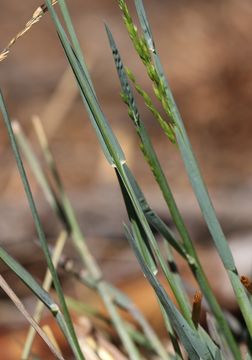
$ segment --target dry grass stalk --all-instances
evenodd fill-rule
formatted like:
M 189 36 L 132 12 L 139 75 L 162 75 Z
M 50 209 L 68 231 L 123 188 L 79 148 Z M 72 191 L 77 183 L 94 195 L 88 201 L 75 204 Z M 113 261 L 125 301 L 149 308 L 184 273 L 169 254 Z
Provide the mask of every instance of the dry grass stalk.
M 42 329 L 30 315 L 27 311 L 23 304 L 12 289 L 10 287 L 2 276 L 0 274 L 0 286 L 4 292 L 8 295 L 17 308 L 23 315 L 30 324 L 44 341 L 55 356 L 57 359 L 64 360 L 64 358 L 48 337 L 47 335 Z
M 26 23 L 24 28 L 14 36 L 0 54 L 0 62 L 7 58 L 8 54 L 10 53 L 11 47 L 15 44 L 17 40 L 23 36 L 26 32 L 30 30 L 33 25 L 40 21 L 40 20 L 47 11 L 47 5 L 43 4 L 37 8 L 34 12 L 32 16 L 27 23 Z M 57 0 L 52 0 L 52 4 L 55 5 L 57 2 Z

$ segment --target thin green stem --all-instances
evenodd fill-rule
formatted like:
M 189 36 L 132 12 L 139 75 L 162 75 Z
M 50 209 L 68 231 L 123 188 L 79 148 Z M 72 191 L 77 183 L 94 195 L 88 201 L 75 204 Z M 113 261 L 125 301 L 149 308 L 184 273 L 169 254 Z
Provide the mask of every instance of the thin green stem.
M 139 47 L 139 43 L 145 43 L 139 37 L 136 30 L 133 29 L 131 16 L 125 8 L 125 2 L 121 7 L 124 13 L 124 19 L 135 48 L 147 69 L 148 74 L 155 85 L 155 92 L 172 122 L 177 141 L 187 168 L 188 173 L 197 197 L 201 206 L 203 214 L 207 212 L 209 216 L 205 216 L 207 223 L 212 229 L 212 233 L 213 237 L 219 234 L 217 249 L 223 253 L 222 259 L 225 265 L 234 269 L 228 246 L 225 245 L 220 229 L 216 222 L 217 219 L 213 217 L 212 206 L 206 191 L 203 182 L 198 180 L 202 178 L 197 170 L 198 170 L 182 121 L 174 101 L 167 81 L 162 70 L 161 64 L 154 45 L 150 28 L 143 7 L 142 2 L 139 0 L 136 4 L 140 21 L 144 32 L 146 46 Z M 191 267 L 208 301 L 210 306 L 215 314 L 220 326 L 223 330 L 236 358 L 240 360 L 240 353 L 222 312 L 210 288 L 198 259 L 191 240 L 167 183 L 163 182 L 159 182 L 161 188 L 168 205 L 176 226 L 183 240 L 186 250 L 191 258 L 194 262 Z M 246 300 L 243 295 L 243 301 L 238 301 L 242 306 L 242 310 L 245 308 L 248 312 L 248 305 Z M 215 226 L 212 226 L 211 221 L 215 221 Z M 204 195 L 205 202 L 201 201 Z M 241 287 L 237 283 L 236 288 Z
M 70 44 L 55 12 L 50 4 L 49 0 L 46 0 L 49 10 L 57 29 L 59 37 L 69 62 L 72 68 L 81 92 L 83 98 L 92 122 L 104 151 L 105 155 L 112 166 L 115 167 L 122 181 L 125 190 L 135 211 L 141 227 L 153 249 L 159 250 L 151 230 L 136 196 L 134 192 L 128 177 L 125 157 L 122 150 L 107 121 L 102 112 L 96 96 L 88 78 L 85 70 L 81 65 L 75 52 L 72 48 Z M 193 358 L 198 359 L 198 353 L 203 359 L 208 359 L 209 351 L 205 344 L 198 336 L 197 331 L 189 326 L 188 324 L 170 301 L 157 280 L 150 271 L 145 262 L 143 265 L 144 272 L 148 275 L 149 282 L 150 280 L 156 292 L 162 297 L 163 305 L 171 309 L 171 315 L 173 318 L 173 323 L 182 341 L 192 354 Z M 142 261 L 142 254 L 140 248 L 140 254 L 138 253 L 139 249 L 133 237 L 133 244 L 138 255 L 138 259 L 141 264 Z M 182 329 L 178 324 L 183 324 Z M 141 45 L 146 46 L 143 42 Z
M 37 323 L 30 315 L 25 308 L 23 304 L 12 289 L 10 287 L 1 275 L 0 276 L 0 287 L 9 297 L 13 302 L 17 308 L 23 315 L 30 324 L 34 330 L 35 331 L 37 332 L 47 345 L 56 358 L 60 360 L 64 360 L 64 358 L 59 351 L 54 345 L 46 334 Z
M 113 323 L 131 359 L 135 360 L 140 358 L 137 350 L 131 339 L 119 314 L 113 303 L 112 298 L 109 294 L 109 290 L 106 288 L 106 284 L 103 280 L 101 271 L 97 263 L 89 250 L 84 237 L 77 220 L 72 206 L 66 193 L 54 160 L 43 128 L 39 118 L 35 118 L 33 122 L 34 128 L 36 132 L 43 154 L 51 172 L 59 194 L 60 203 L 64 212 L 64 215 L 68 222 L 68 226 L 70 227 L 70 233 L 74 244 L 82 261 L 87 268 L 92 281 L 96 284 L 97 289 L 102 298 L 111 317 Z
M 6 127 L 11 144 L 12 148 L 23 185 L 27 198 L 31 211 L 36 230 L 40 241 L 41 246 L 45 255 L 48 267 L 52 275 L 53 280 L 55 288 L 61 304 L 67 327 L 71 341 L 72 349 L 77 359 L 83 360 L 84 358 L 79 345 L 73 326 L 72 321 L 65 302 L 64 296 L 60 282 L 56 271 L 53 265 L 51 257 L 45 236 L 41 223 L 37 210 L 30 187 L 23 164 L 16 141 L 10 120 L 3 98 L 2 93 L 0 93 L 0 107 L 3 115 L 3 119 Z
M 56 243 L 53 254 L 52 259 L 55 268 L 56 268 L 64 247 L 65 243 L 67 239 L 67 234 L 65 231 L 61 231 L 60 235 L 56 241 Z M 31 326 L 28 332 L 25 343 L 22 353 L 21 360 L 26 360 L 30 357 L 29 356 L 32 346 L 34 339 L 36 333 L 34 328 Z M 43 310 L 44 309 L 44 305 L 42 302 L 38 301 L 36 306 L 35 309 L 33 317 L 36 322 L 39 323 L 41 319 Z M 50 273 L 49 270 L 47 270 L 42 287 L 48 292 L 51 286 L 52 282 L 52 278 Z
M 169 109 L 171 118 L 174 124 L 174 129 L 181 154 L 190 180 L 203 215 L 207 224 L 223 264 L 226 269 L 228 274 L 246 323 L 251 336 L 252 336 L 252 318 L 251 316 L 252 308 L 245 291 L 242 287 L 237 274 L 237 270 L 235 266 L 233 257 L 217 217 L 205 184 L 203 180 L 189 140 L 180 114 L 174 99 L 166 77 L 165 76 L 158 54 L 153 41 L 149 24 L 143 8 L 142 1 L 140 0 L 135 0 L 142 27 L 144 31 L 145 37 L 152 55 L 155 68 L 159 78 L 162 83 L 166 99 L 166 104 Z
M 182 253 L 186 253 L 185 257 L 205 296 L 221 327 L 229 340 L 234 342 L 231 332 L 220 307 L 213 294 L 207 279 L 204 273 L 191 239 L 183 220 L 172 193 L 153 146 L 149 135 L 139 114 L 134 96 L 127 78 L 121 58 L 110 30 L 106 26 L 106 29 L 113 54 L 125 101 L 129 107 L 130 111 L 129 114 L 132 119 L 141 142 L 140 147 L 160 188 L 170 212 L 173 221 L 181 237 L 183 248 Z M 174 241 L 172 245 L 178 250 L 178 241 Z
M 160 264 L 161 268 L 164 273 L 167 280 L 182 311 L 189 324 L 194 327 L 193 323 L 191 319 L 191 312 L 189 304 L 183 291 L 174 280 L 161 253 L 159 247 L 156 240 L 153 236 L 149 236 L 149 241 Z M 121 179 L 124 185 L 128 190 L 128 194 L 131 194 L 131 200 L 133 205 L 134 203 L 135 208 L 139 209 L 139 213 L 144 217 L 145 223 L 147 218 L 145 218 L 138 200 L 135 193 L 133 186 L 134 186 L 135 180 L 129 169 L 125 163 L 120 169 Z M 150 231 L 147 226 L 145 232 Z
M 162 313 L 164 321 L 165 326 L 169 337 L 173 347 L 174 351 L 176 355 L 176 360 L 183 360 L 183 358 L 178 340 L 177 339 L 176 333 L 175 333 L 171 324 L 169 318 L 160 301 L 159 300 L 160 310 Z
M 101 272 L 96 262 L 95 262 L 86 245 L 85 239 L 80 228 L 71 204 L 65 191 L 56 165 L 48 143 L 46 135 L 39 117 L 33 117 L 33 125 L 44 156 L 54 179 L 57 188 L 60 192 L 60 198 L 58 201 L 64 215 L 62 219 L 67 229 L 69 229 L 73 239 L 75 246 L 79 253 L 84 264 L 90 270 L 91 279 L 88 281 L 92 283 L 92 287 L 98 290 L 97 284 L 101 278 Z M 155 349 L 162 359 L 167 360 L 166 352 L 158 338 L 148 323 L 144 318 L 140 312 L 130 300 L 122 293 L 117 289 L 107 283 L 106 283 L 111 293 L 111 296 L 116 303 L 120 306 L 122 306 L 122 302 L 136 319 L 143 328 L 144 332 L 149 335 L 149 338 Z M 44 173 L 39 164 L 38 160 L 35 156 L 33 151 L 30 146 L 28 141 L 22 131 L 20 126 L 15 126 L 17 139 L 33 171 L 47 198 L 55 200 L 54 197 L 56 195 L 51 193 L 52 189 L 46 178 Z M 56 209 L 55 201 L 50 202 L 54 210 Z M 68 220 L 66 225 L 63 220 Z

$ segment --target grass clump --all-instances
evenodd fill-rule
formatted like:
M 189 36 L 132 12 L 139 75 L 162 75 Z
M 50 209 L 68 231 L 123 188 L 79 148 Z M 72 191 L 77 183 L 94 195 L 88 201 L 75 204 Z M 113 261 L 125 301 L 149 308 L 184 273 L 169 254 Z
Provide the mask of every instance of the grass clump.
M 187 229 L 142 118 L 135 98 L 134 89 L 140 94 L 145 104 L 168 138 L 181 154 L 189 179 L 214 243 L 228 275 L 246 326 L 247 340 L 247 358 L 250 359 L 252 329 L 251 282 L 244 276 L 240 279 L 229 247 L 216 215 L 196 161 L 189 140 L 166 77 L 162 67 L 142 1 L 135 0 L 135 5 L 140 25 L 141 31 L 137 30 L 125 0 L 118 1 L 127 31 L 137 54 L 141 60 L 152 84 L 153 94 L 149 95 L 137 81 L 131 70 L 125 68 L 115 41 L 107 24 L 106 29 L 121 87 L 121 95 L 128 108 L 128 112 L 140 140 L 140 148 L 161 191 L 179 236 L 175 235 L 149 205 L 140 187 L 127 164 L 123 150 L 102 110 L 89 73 L 66 4 L 64 0 L 59 1 L 57 5 L 46 0 L 46 9 L 50 14 L 68 61 L 76 80 L 80 94 L 105 156 L 114 170 L 119 183 L 130 222 L 124 225 L 125 234 L 140 265 L 143 273 L 155 292 L 173 348 L 173 353 L 168 353 L 161 341 L 141 313 L 128 298 L 104 279 L 99 266 L 87 245 L 64 187 L 48 144 L 43 127 L 39 119 L 35 119 L 33 124 L 52 180 L 47 178 L 27 139 L 19 126 L 14 126 L 15 134 L 2 95 L 0 101 L 3 117 L 34 220 L 37 232 L 58 297 L 59 305 L 54 302 L 49 294 L 49 287 L 45 290 L 32 277 L 27 271 L 1 248 L 0 257 L 21 279 L 49 309 L 58 322 L 76 359 L 85 358 L 74 329 L 67 305 L 40 221 L 20 154 L 21 149 L 35 176 L 52 208 L 58 216 L 67 235 L 72 241 L 86 271 L 86 276 L 77 276 L 80 282 L 96 291 L 103 301 L 112 323 L 118 334 L 125 352 L 129 358 L 135 360 L 144 358 L 142 346 L 148 344 L 149 353 L 148 358 L 155 354 L 160 359 L 220 359 L 232 358 L 238 360 L 242 358 L 239 345 L 233 334 L 224 312 L 218 303 L 209 283 L 189 233 Z M 199 290 L 195 293 L 192 306 L 185 290 L 183 282 L 178 273 L 171 270 L 168 264 L 174 261 L 173 252 L 178 253 L 187 263 L 198 284 Z M 128 311 L 140 326 L 141 331 L 133 330 L 117 309 L 121 307 Z M 208 315 L 208 331 L 202 327 L 199 321 L 201 312 L 203 296 L 209 306 Z M 177 307 L 158 279 L 157 273 L 163 273 L 176 300 Z M 164 254 L 153 232 L 153 227 L 163 236 L 166 254 Z M 162 106 L 165 116 L 160 115 L 152 100 L 152 96 L 156 97 Z M 28 358 L 32 341 L 30 339 L 24 350 L 24 358 Z M 61 21 L 55 10 L 55 6 L 59 7 L 63 20 Z M 218 340 L 212 333 L 218 334 Z

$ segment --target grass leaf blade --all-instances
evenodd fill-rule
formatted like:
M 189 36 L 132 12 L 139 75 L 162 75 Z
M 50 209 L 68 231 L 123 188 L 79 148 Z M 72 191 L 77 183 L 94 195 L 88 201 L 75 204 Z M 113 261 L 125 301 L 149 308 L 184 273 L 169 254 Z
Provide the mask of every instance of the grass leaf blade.
M 199 337 L 196 330 L 190 327 L 169 298 L 162 286 L 157 279 L 151 272 L 146 265 L 144 260 L 139 249 L 136 244 L 137 244 L 127 226 L 125 226 L 125 230 L 127 238 L 132 246 L 143 271 L 146 277 L 155 291 L 158 297 L 169 317 L 171 321 L 172 325 L 184 346 L 191 360 L 199 360 L 200 358 L 203 360 L 208 360 L 212 358 L 211 354 L 206 346 Z
M 36 229 L 40 242 L 42 248 L 47 262 L 48 267 L 52 275 L 54 285 L 62 307 L 68 331 L 71 337 L 71 343 L 75 344 L 72 349 L 78 359 L 83 360 L 84 358 L 80 349 L 76 335 L 73 326 L 70 315 L 67 308 L 65 301 L 64 296 L 58 276 L 53 264 L 50 253 L 42 226 L 33 197 L 23 164 L 16 141 L 14 134 L 9 116 L 5 104 L 4 99 L 0 91 L 0 108 L 3 115 L 3 119 L 7 130 L 11 145 L 23 185 L 27 198 L 29 205 Z

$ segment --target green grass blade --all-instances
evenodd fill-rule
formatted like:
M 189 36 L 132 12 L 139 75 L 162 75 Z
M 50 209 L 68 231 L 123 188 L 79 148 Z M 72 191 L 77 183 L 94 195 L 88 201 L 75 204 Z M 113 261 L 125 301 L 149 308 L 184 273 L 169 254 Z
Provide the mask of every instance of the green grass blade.
M 145 39 L 154 62 L 155 70 L 155 74 L 159 78 L 159 82 L 164 90 L 165 94 L 165 101 L 161 102 L 169 111 L 167 112 L 171 118 L 171 119 L 174 124 L 174 130 L 179 144 L 184 141 L 186 142 L 186 152 L 192 155 L 193 162 L 197 169 L 198 169 L 196 162 L 192 153 L 191 147 L 185 131 L 183 123 L 174 100 L 167 80 L 164 74 L 160 60 L 155 47 L 150 28 L 144 9 L 143 5 L 141 0 L 135 0 L 136 7 L 138 12 L 139 19 L 144 33 Z M 220 320 L 220 325 L 224 326 L 224 332 L 225 332 L 230 345 L 232 347 L 234 355 L 237 359 L 240 359 L 240 354 L 238 349 L 227 325 L 224 320 L 219 308 L 211 293 L 211 289 L 207 286 L 207 290 L 210 304 Z M 223 244 L 223 238 L 221 232 L 218 232 L 217 235 L 212 233 L 215 243 L 219 241 Z M 247 302 L 244 298 L 240 303 L 241 307 L 245 308 L 246 317 L 249 313 L 249 309 L 247 306 Z M 230 252 L 228 248 L 228 253 L 225 262 L 232 266 L 234 270 L 232 255 L 230 257 Z M 216 225 L 218 221 L 215 215 L 212 219 Z M 194 183 L 193 187 L 197 197 L 197 187 Z M 225 245 L 216 244 L 218 249 L 221 246 L 225 247 Z M 205 190 L 204 184 L 200 176 L 202 186 Z M 213 211 L 212 215 L 215 214 L 211 202 L 210 205 Z M 236 294 L 238 293 L 239 289 L 236 289 Z M 224 256 L 221 255 L 223 259 L 224 262 Z M 203 274 L 200 274 L 201 279 Z M 247 319 L 247 324 L 250 322 Z M 205 221 L 209 224 L 208 220 Z M 182 156 L 183 158 L 183 154 L 181 150 Z M 202 285 L 204 281 L 204 275 Z M 193 178 L 190 179 L 192 182 Z M 207 191 L 206 194 L 208 197 Z
M 127 191 L 132 202 L 134 207 L 136 210 L 140 220 L 143 225 L 144 228 L 147 232 L 149 237 L 151 238 L 152 246 L 156 247 L 155 242 L 155 238 L 154 241 L 147 223 L 146 225 L 146 220 L 141 210 L 141 208 L 137 199 L 132 189 L 131 185 L 127 176 L 125 173 L 125 168 L 120 160 L 118 162 L 118 157 L 116 153 L 112 151 L 110 153 L 114 160 L 119 173 L 125 186 L 126 190 Z M 104 136 L 104 140 L 108 146 L 109 150 L 114 150 L 110 147 L 110 143 L 108 141 L 106 132 L 102 132 L 103 136 Z M 102 119 L 96 119 L 99 127 L 100 129 Z M 98 113 L 95 114 L 95 115 L 99 117 Z M 69 55 L 69 57 L 67 57 L 71 60 Z M 79 80 L 77 76 L 77 81 Z M 72 66 L 73 68 L 74 70 L 74 66 Z M 89 105 L 90 107 L 90 103 L 88 103 Z
M 144 229 L 151 242 L 155 243 L 152 233 L 146 220 L 139 204 L 133 192 L 124 170 L 123 164 L 125 163 L 125 158 L 121 148 L 106 119 L 103 114 L 95 96 L 90 86 L 85 73 L 71 47 L 56 14 L 49 1 L 47 0 L 46 2 L 55 24 L 63 47 L 65 51 L 83 95 L 85 97 L 88 108 L 91 112 L 102 135 L 105 144 L 113 162 L 113 166 L 116 167 L 124 183 L 131 200 Z
M 72 335 L 69 331 L 68 326 L 58 306 L 55 302 L 50 296 L 34 279 L 17 261 L 13 258 L 0 246 L 0 259 L 18 276 L 27 287 L 31 289 L 31 291 L 35 294 L 37 298 L 41 300 L 55 318 L 73 351 L 74 351 L 76 345 L 73 339 L 72 340 Z
M 171 106 L 171 111 L 173 115 L 173 119 L 175 124 L 175 129 L 178 142 L 183 159 L 189 176 L 194 190 L 203 214 L 216 245 L 221 258 L 226 269 L 231 271 L 236 272 L 236 269 L 232 255 L 220 225 L 217 219 L 216 214 L 210 199 L 199 169 L 191 148 L 191 146 L 184 128 L 183 123 L 168 83 L 163 70 L 156 50 L 152 38 L 150 27 L 143 6 L 142 0 L 135 0 L 136 7 L 143 31 L 146 37 L 147 42 L 152 44 L 154 62 L 161 79 L 165 79 L 164 81 L 166 85 L 167 93 L 167 100 Z
M 58 0 L 58 3 L 65 22 L 73 47 L 78 58 L 84 71 L 87 75 L 87 78 L 95 96 L 96 96 L 95 92 L 90 76 L 88 72 L 87 66 L 85 62 L 79 42 L 72 22 L 66 2 L 67 1 L 62 0 Z
M 163 194 L 172 216 L 172 218 L 184 243 L 184 248 L 176 241 L 165 224 L 157 216 L 149 207 L 142 194 L 138 192 L 138 197 L 149 223 L 153 225 L 168 241 L 180 254 L 186 258 L 206 297 L 209 302 L 212 309 L 216 315 L 221 327 L 230 339 L 232 342 L 232 336 L 219 305 L 213 295 L 198 259 L 189 234 L 184 223 L 163 172 L 150 142 L 149 137 L 140 118 L 136 105 L 132 91 L 128 82 L 121 58 L 111 33 L 107 27 L 107 31 L 122 88 L 128 100 L 128 104 L 130 108 L 130 114 L 135 124 L 142 143 L 142 149 L 144 149 L 144 153 Z M 136 188 L 134 190 L 136 193 Z
M 159 247 L 146 219 L 143 212 L 137 196 L 134 191 L 131 180 L 133 176 L 125 163 L 119 170 L 118 172 L 120 180 L 121 187 L 126 196 L 128 196 L 129 202 L 131 201 L 133 207 L 142 226 L 147 238 L 148 238 L 148 242 L 152 248 L 155 255 L 160 264 L 165 276 L 172 287 L 176 298 L 178 302 L 183 310 L 184 314 L 188 321 L 192 323 L 191 320 L 190 310 L 187 302 L 185 298 L 183 293 L 173 285 L 172 280 L 169 275 L 169 270 L 166 264 L 160 251 Z
M 0 257 L 3 262 L 13 271 L 17 274 L 20 279 L 27 285 L 44 304 L 49 310 L 53 307 L 55 303 L 51 298 L 47 292 L 37 283 L 29 272 L 28 272 L 17 262 L 1 247 L 0 248 Z
M 177 285 L 179 284 L 175 282 L 169 269 L 159 249 L 158 245 L 155 239 L 155 243 L 149 243 L 152 247 L 154 251 L 155 255 L 159 262 L 167 280 L 181 309 L 188 322 L 193 326 L 191 319 L 191 312 L 188 300 L 182 288 Z M 131 206 L 129 205 L 130 201 L 129 197 L 126 190 L 123 182 L 122 182 L 119 177 L 119 181 L 124 198 L 125 203 L 128 211 L 130 220 L 135 219 L 135 214 L 132 210 Z M 134 178 L 130 171 L 125 164 L 125 170 L 129 178 Z M 137 241 L 134 236 L 133 237 L 134 240 Z M 144 255 L 141 253 L 142 257 Z
M 52 258 L 53 263 L 56 268 L 58 263 L 64 247 L 65 243 L 67 239 L 67 234 L 65 231 L 61 231 L 61 232 L 56 242 L 56 244 Z M 25 360 L 29 358 L 29 356 L 35 336 L 35 331 L 33 327 L 30 327 L 30 328 L 27 334 L 25 344 L 22 353 L 22 360 Z M 35 308 L 33 317 L 36 322 L 39 323 L 41 319 L 44 307 L 42 302 L 38 301 Z M 48 292 L 51 286 L 52 282 L 52 278 L 50 273 L 48 269 L 47 271 L 42 286 L 44 290 Z
M 38 117 L 34 123 L 34 127 L 45 158 L 53 177 L 59 193 L 59 200 L 63 210 L 65 219 L 66 218 L 69 225 L 69 230 L 75 247 L 88 271 L 88 279 L 89 285 L 92 283 L 91 287 L 97 290 L 101 297 L 111 317 L 111 319 L 127 351 L 129 352 L 130 358 L 134 359 L 136 352 L 134 345 L 130 338 L 124 322 L 121 318 L 114 304 L 115 298 L 114 294 L 111 294 L 111 290 L 108 284 L 103 281 L 101 271 L 99 267 L 87 246 L 85 239 L 79 225 L 73 208 L 66 193 L 62 182 L 55 162 L 48 143 L 44 129 Z
M 57 30 L 60 40 L 73 71 L 76 78 L 78 84 L 81 90 L 82 95 L 85 99 L 85 105 L 87 105 L 88 113 L 92 113 L 91 121 L 95 120 L 96 125 L 94 126 L 97 131 L 97 127 L 101 136 L 102 144 L 106 147 L 106 151 L 105 155 L 110 155 L 109 161 L 115 166 L 125 162 L 125 157 L 122 150 L 107 121 L 102 111 L 98 102 L 92 86 L 91 86 L 88 74 L 86 70 L 82 67 L 77 55 L 74 51 L 70 44 L 62 26 L 49 0 L 46 0 L 47 5 Z
M 135 210 L 123 183 L 118 173 L 117 172 L 119 182 L 123 196 L 125 205 L 127 210 L 128 216 L 132 226 L 132 230 L 134 234 L 134 239 L 138 242 L 138 246 L 139 246 L 142 252 L 142 255 L 144 258 L 149 267 L 150 271 L 152 271 L 154 275 L 155 274 L 157 273 L 156 261 L 150 244 L 148 238 L 146 235 L 144 228 L 143 228 Z
M 160 232 L 160 233 L 168 242 L 182 257 L 186 258 L 186 253 L 184 248 L 182 244 L 176 239 L 175 238 L 171 231 L 168 227 L 160 218 L 150 207 L 144 195 L 134 177 L 130 171 L 128 169 L 127 174 L 127 175 L 131 183 L 133 190 L 137 197 L 143 211 L 148 221 L 156 230 Z
M 132 232 L 136 241 L 138 242 L 138 245 L 141 250 L 142 255 L 145 260 L 146 264 L 148 265 L 151 272 L 155 275 L 158 273 L 158 268 L 157 270 L 155 259 L 153 259 L 153 256 L 150 251 L 151 247 L 147 247 L 146 242 L 143 237 L 143 234 L 139 228 L 138 220 L 137 223 L 132 217 L 131 219 L 131 226 Z
M 171 274 L 172 278 L 173 276 L 173 282 L 176 284 L 177 288 L 178 288 L 185 292 L 184 286 L 181 278 L 179 275 L 176 263 L 174 260 L 171 247 L 166 241 L 164 244 L 165 245 L 165 249 L 167 260 L 167 262 L 172 269 Z M 206 343 L 209 350 L 213 357 L 214 359 L 218 351 L 219 353 L 219 349 L 205 330 L 200 326 L 195 326 L 198 330 L 200 336 Z
M 224 338 L 223 338 L 221 333 L 219 333 L 217 323 L 215 319 L 212 315 L 207 313 L 206 315 L 206 319 L 208 330 L 212 339 L 214 340 L 214 342 L 218 344 L 220 348 L 221 352 L 222 356 L 223 354 L 224 359 L 232 359 L 232 354 L 229 347 L 227 345 Z
M 142 270 L 152 286 L 156 293 L 158 298 L 162 304 L 170 320 L 172 325 L 180 339 L 188 354 L 191 360 L 196 360 L 203 359 L 207 360 L 212 359 L 212 357 L 206 345 L 200 338 L 196 330 L 191 327 L 179 312 L 168 296 L 164 289 L 155 276 L 154 276 L 146 265 L 143 257 L 142 257 L 140 249 L 137 246 L 137 244 L 128 228 L 125 226 L 126 235 L 133 248 L 139 262 L 141 266 Z
M 236 271 L 236 269 L 232 255 L 229 247 L 221 228 L 219 222 L 215 220 L 216 216 L 211 202 L 209 196 L 203 183 L 201 177 L 199 170 L 191 151 L 188 151 L 188 146 L 183 137 L 181 137 L 181 133 L 177 129 L 176 133 L 179 145 L 186 169 L 191 181 L 201 208 L 202 213 L 207 222 L 208 227 L 210 232 L 215 240 L 216 246 L 224 264 L 225 268 L 232 271 Z
M 21 301 L 2 276 L 0 274 L 0 287 L 9 297 L 18 309 L 30 324 L 35 333 L 37 332 L 47 345 L 53 354 L 57 359 L 64 360 L 63 356 L 61 355 L 59 351 L 54 345 L 46 334 L 42 329 L 30 315 L 26 309 L 25 308 Z
M 152 244 L 154 244 L 155 240 L 151 234 L 151 232 L 145 218 L 142 213 L 141 209 L 135 196 L 133 192 L 132 191 L 131 185 L 128 180 L 127 176 L 125 173 L 125 167 L 123 167 L 123 162 L 119 160 L 117 155 L 114 151 L 110 151 L 112 155 L 121 178 L 124 183 L 126 190 L 129 194 L 129 196 L 135 207 L 139 217 L 139 219 L 143 225 L 143 226 L 147 232 L 146 231 L 147 236 L 152 239 L 151 240 Z M 109 134 L 104 133 L 104 141 L 108 143 L 106 136 Z M 102 118 L 99 123 L 102 124 L 101 122 Z M 96 115 L 99 117 L 99 114 Z
M 104 302 L 111 316 L 111 318 L 115 321 L 116 319 L 116 326 L 118 333 L 121 338 L 127 352 L 131 360 L 141 360 L 141 355 L 140 355 L 138 350 L 127 331 L 126 325 L 119 315 L 117 310 L 113 303 L 109 289 L 106 283 L 104 282 L 100 282 L 99 287 L 99 292 L 102 293 L 103 299 Z
M 71 318 L 66 305 L 63 292 L 60 283 L 57 273 L 53 265 L 50 253 L 48 247 L 43 229 L 40 220 L 30 187 L 23 164 L 16 141 L 7 110 L 3 98 L 2 93 L 0 93 L 0 106 L 3 117 L 4 123 L 6 127 L 16 162 L 27 198 L 31 211 L 35 226 L 40 242 L 43 251 L 47 262 L 48 267 L 52 275 L 54 285 L 61 304 L 68 329 L 71 336 L 72 344 L 76 344 L 72 349 L 78 359 L 84 359 L 78 343 L 78 342 L 72 323 Z
M 152 347 L 160 357 L 163 360 L 168 360 L 169 358 L 166 350 L 153 329 L 145 318 L 139 310 L 135 305 L 128 297 L 128 296 L 123 293 L 119 290 L 113 286 L 108 284 L 112 295 L 114 297 L 115 301 L 119 306 L 128 311 L 137 322 L 143 330 L 145 335 Z
M 133 92 L 129 83 L 120 54 L 113 37 L 112 34 L 107 25 L 106 26 L 106 30 L 114 59 L 118 75 L 121 85 L 123 94 L 127 103 L 129 107 L 130 115 L 136 127 L 136 129 L 141 141 L 141 148 L 161 189 L 165 199 L 171 209 L 172 215 L 176 212 L 172 210 L 171 201 L 172 194 L 154 149 L 149 136 L 141 119 L 136 103 Z M 174 238 L 171 233 L 166 231 L 166 237 L 168 241 L 172 242 L 174 247 L 182 254 L 183 252 L 180 245 Z M 141 198 L 140 202 L 146 209 L 146 214 L 150 210 L 144 198 L 143 194 L 138 191 L 139 198 Z M 156 219 L 155 223 L 161 225 L 159 221 Z M 156 218 L 153 212 L 152 215 L 152 219 Z M 174 208 L 175 201 L 173 201 L 172 204 Z
M 128 311 L 132 314 L 136 311 L 137 316 L 133 318 L 135 318 L 140 326 L 140 322 L 138 320 L 138 315 L 140 315 L 139 320 L 143 318 L 145 322 L 143 328 L 141 324 L 144 334 L 138 330 L 130 323 L 126 322 L 125 324 L 128 332 L 136 344 L 143 346 L 146 350 L 155 352 L 159 355 L 161 360 L 170 360 L 170 358 L 162 344 L 155 333 L 152 331 L 150 334 L 145 332 L 146 329 L 145 324 L 148 328 L 150 326 L 134 306 L 130 309 L 128 304 L 132 304 L 130 300 L 127 296 L 123 294 L 117 289 L 109 286 L 111 294 L 116 297 L 122 299 L 123 304 L 122 308 Z M 90 306 L 74 299 L 67 297 L 67 303 L 75 312 L 89 316 L 94 318 L 102 322 L 106 325 L 111 325 L 110 319 L 97 309 Z M 157 341 L 157 343 L 154 342 Z
M 67 219 L 67 227 L 73 239 L 74 245 L 88 271 L 92 281 L 100 294 L 107 308 L 113 323 L 119 334 L 125 346 L 129 351 L 131 358 L 134 359 L 135 350 L 130 340 L 128 340 L 129 336 L 125 328 L 124 323 L 114 306 L 112 299 L 109 295 L 107 289 L 103 286 L 102 275 L 98 265 L 89 251 L 84 237 L 77 221 L 74 211 L 66 193 L 65 192 L 59 173 L 51 152 L 41 123 L 38 118 L 34 123 L 35 129 L 47 163 L 54 179 L 59 193 L 59 201 L 63 214 L 63 219 Z M 27 139 L 23 135 L 23 140 L 20 144 L 26 143 L 25 149 L 30 149 Z M 38 181 L 39 181 L 40 176 L 44 176 L 43 171 L 40 175 L 35 171 L 35 175 Z M 50 191 L 50 187 L 48 186 L 42 190 Z M 33 164 L 29 161 L 31 168 Z M 30 160 L 29 156 L 26 160 Z M 127 347 L 129 343 L 129 347 Z
M 40 186 L 44 194 L 46 199 L 50 205 L 52 209 L 61 220 L 66 228 L 67 229 L 70 227 L 64 213 L 62 206 L 45 173 L 44 172 L 34 151 L 30 145 L 28 140 L 22 129 L 20 124 L 15 120 L 12 124 L 14 133 L 17 143 L 24 155 L 24 156 Z
M 176 360 L 183 360 L 183 356 L 181 350 L 181 344 L 179 344 L 179 340 L 172 326 L 168 316 L 164 308 L 159 300 L 158 300 L 160 307 L 161 312 L 164 320 L 164 324 L 168 334 L 170 340 L 174 350 Z
M 251 318 L 252 308 L 249 299 L 244 288 L 241 283 L 233 258 L 233 257 L 223 232 L 210 199 L 208 192 L 201 176 L 198 166 L 187 140 L 182 136 L 180 131 L 177 128 L 175 131 L 182 156 L 193 188 L 202 212 L 214 241 L 220 257 L 227 271 L 229 278 L 234 290 L 237 300 L 251 336 L 252 336 L 252 316 Z

